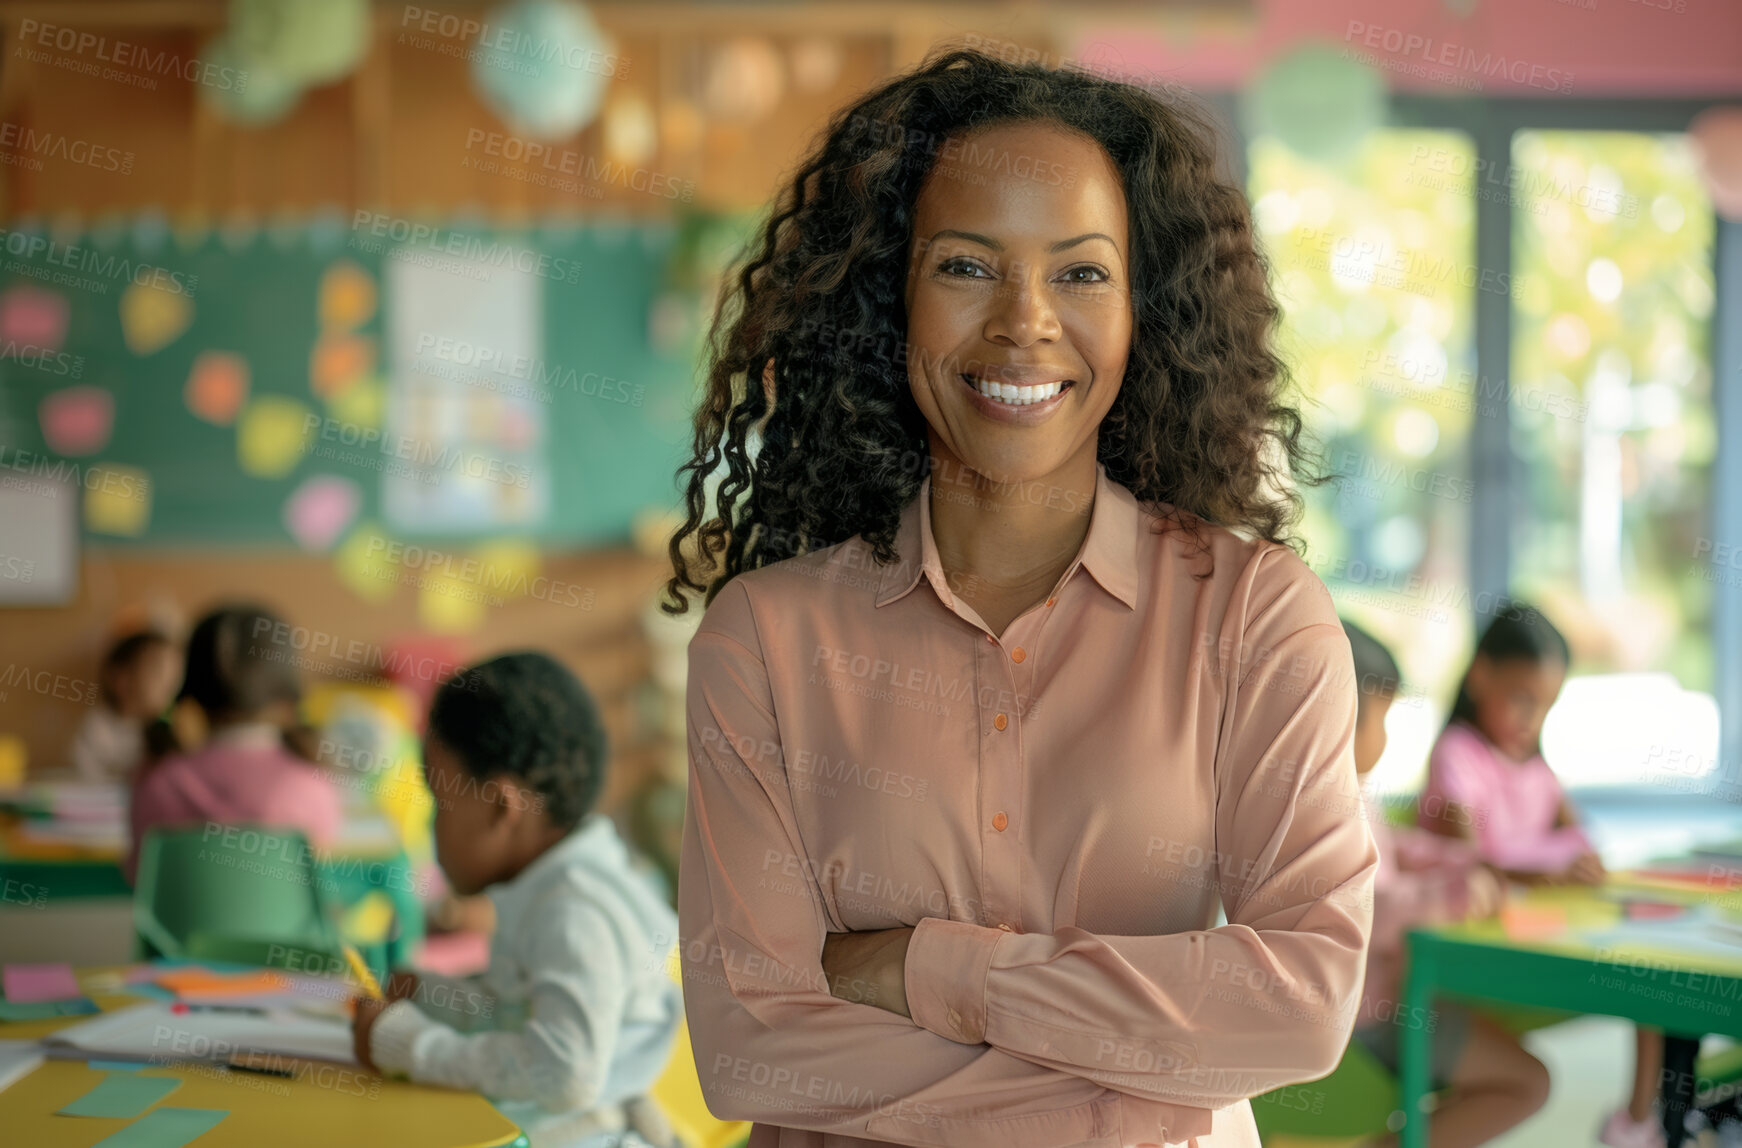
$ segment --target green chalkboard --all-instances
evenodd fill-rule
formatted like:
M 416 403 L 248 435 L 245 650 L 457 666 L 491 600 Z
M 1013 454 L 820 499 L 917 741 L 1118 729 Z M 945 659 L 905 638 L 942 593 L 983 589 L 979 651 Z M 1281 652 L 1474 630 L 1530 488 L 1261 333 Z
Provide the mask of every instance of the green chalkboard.
M 86 541 L 103 545 L 279 548 L 297 545 L 282 518 L 287 498 L 311 475 L 336 474 L 358 483 L 364 496 L 360 514 L 415 542 L 416 531 L 395 528 L 383 515 L 383 477 L 378 469 L 309 453 L 281 478 L 249 475 L 238 462 L 237 427 L 201 420 L 183 396 L 195 358 L 205 351 L 230 351 L 247 359 L 251 396 L 288 395 L 324 416 L 329 408 L 310 386 L 310 353 L 321 328 L 318 300 L 322 277 L 337 261 L 350 260 L 367 272 L 379 287 L 379 306 L 357 332 L 377 340 L 382 379 L 392 371 L 384 328 L 390 301 L 384 266 L 395 250 L 346 218 L 330 216 L 241 231 L 232 227 L 191 234 L 134 220 L 69 235 L 23 229 L 0 232 L 0 335 L 5 335 L 5 292 L 20 285 L 56 292 L 67 302 L 68 320 L 60 354 L 45 357 L 0 338 L 0 469 L 15 477 L 46 468 L 132 466 L 148 472 L 153 488 L 148 526 L 137 538 L 85 530 Z M 679 237 L 676 225 L 660 222 L 514 230 L 469 225 L 463 233 L 472 247 L 497 243 L 544 254 L 566 274 L 541 277 L 544 360 L 569 383 L 550 387 L 541 406 L 550 497 L 542 520 L 517 528 L 441 534 L 448 541 L 517 537 L 552 545 L 605 545 L 625 541 L 638 511 L 676 506 L 675 470 L 685 457 L 695 390 L 694 342 L 668 354 L 649 347 L 649 316 L 668 281 L 667 265 Z M 78 384 L 101 387 L 113 397 L 114 427 L 108 442 L 92 453 L 69 458 L 48 451 L 39 416 L 42 400 Z M 192 321 L 162 348 L 138 354 L 124 338 L 120 300 L 131 282 L 151 280 L 192 302 Z M 608 382 L 614 401 L 603 401 L 596 383 L 575 384 L 590 374 Z

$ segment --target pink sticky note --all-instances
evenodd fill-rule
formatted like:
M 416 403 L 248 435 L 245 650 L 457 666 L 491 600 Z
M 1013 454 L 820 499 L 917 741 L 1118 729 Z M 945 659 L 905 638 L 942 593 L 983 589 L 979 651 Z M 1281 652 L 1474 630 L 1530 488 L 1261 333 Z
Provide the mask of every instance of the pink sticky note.
M 361 507 L 362 493 L 357 484 L 349 479 L 332 475 L 315 475 L 303 482 L 287 501 L 284 508 L 284 521 L 287 529 L 305 550 L 323 552 L 330 549 L 341 533 L 349 526 Z
M 12 288 L 0 296 L 0 341 L 35 346 L 53 352 L 61 349 L 68 323 L 69 305 L 65 296 L 60 293 L 26 285 Z
M 47 446 L 54 453 L 70 456 L 93 454 L 107 445 L 112 431 L 114 412 L 113 398 L 107 390 L 93 385 L 78 385 L 53 392 L 41 400 L 38 409 L 40 423 Z
M 77 998 L 83 995 L 70 965 L 63 963 L 41 963 L 37 964 L 9 964 L 4 966 L 2 977 L 5 999 L 10 1002 L 54 1001 Z

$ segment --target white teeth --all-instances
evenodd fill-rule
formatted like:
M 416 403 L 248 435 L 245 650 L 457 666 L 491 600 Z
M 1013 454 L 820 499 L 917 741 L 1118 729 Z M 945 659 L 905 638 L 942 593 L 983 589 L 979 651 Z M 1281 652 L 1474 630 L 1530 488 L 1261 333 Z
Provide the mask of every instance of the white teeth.
M 976 379 L 975 383 L 978 390 L 984 396 L 1009 405 L 1028 405 L 1049 399 L 1058 394 L 1063 387 L 1063 383 L 1051 383 L 1021 387 Z

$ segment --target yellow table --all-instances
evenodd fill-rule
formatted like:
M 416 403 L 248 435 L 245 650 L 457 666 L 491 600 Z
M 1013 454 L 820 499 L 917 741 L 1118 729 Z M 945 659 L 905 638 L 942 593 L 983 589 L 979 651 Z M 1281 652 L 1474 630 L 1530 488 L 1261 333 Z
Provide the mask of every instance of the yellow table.
M 291 1078 L 240 1072 L 227 1073 L 212 1065 L 192 1063 L 141 1068 L 142 1074 L 180 1078 L 184 1085 L 154 1106 L 226 1109 L 230 1115 L 192 1143 L 192 1148 L 275 1148 L 294 1145 L 425 1148 L 524 1148 L 527 1142 L 517 1127 L 479 1094 L 383 1080 L 359 1068 L 309 1061 Z M 50 1061 L 0 1093 L 0 1122 L 4 1143 L 39 1148 L 89 1148 L 132 1121 L 123 1119 L 58 1116 L 56 1111 L 94 1087 L 103 1074 L 80 1061 Z M 0 1039 L 35 1039 L 88 1018 L 69 1017 L 0 1025 Z M 137 996 L 93 993 L 91 998 L 106 1011 L 142 1002 Z

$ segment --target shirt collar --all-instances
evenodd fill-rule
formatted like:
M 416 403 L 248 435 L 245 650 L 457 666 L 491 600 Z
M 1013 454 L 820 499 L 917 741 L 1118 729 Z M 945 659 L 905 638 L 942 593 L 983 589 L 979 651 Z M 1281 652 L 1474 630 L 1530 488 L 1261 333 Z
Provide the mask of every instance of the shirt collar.
M 1138 533 L 1143 527 L 1143 512 L 1136 498 L 1127 488 L 1107 477 L 1104 463 L 1097 461 L 1095 493 L 1088 530 L 1078 555 L 1059 582 L 1061 586 L 1083 565 L 1101 586 L 1131 609 L 1136 610 Z M 916 497 L 904 508 L 897 536 L 898 562 L 883 566 L 875 605 L 880 607 L 907 595 L 924 575 L 944 603 L 953 607 L 953 597 L 939 559 L 931 527 L 929 491 L 932 477 L 927 474 Z

